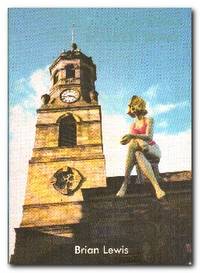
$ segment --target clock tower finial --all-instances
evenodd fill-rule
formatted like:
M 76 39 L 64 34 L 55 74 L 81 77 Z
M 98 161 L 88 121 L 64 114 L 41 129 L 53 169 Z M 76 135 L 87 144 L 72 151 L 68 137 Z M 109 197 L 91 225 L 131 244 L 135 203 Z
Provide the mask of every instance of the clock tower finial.
M 75 42 L 75 26 L 73 23 L 72 28 L 72 36 L 71 45 L 72 51 L 76 51 L 77 49 L 78 48 L 76 43 Z
M 75 39 L 75 33 L 74 29 L 75 25 L 73 23 L 72 28 L 72 39 L 71 43 L 73 44 Z

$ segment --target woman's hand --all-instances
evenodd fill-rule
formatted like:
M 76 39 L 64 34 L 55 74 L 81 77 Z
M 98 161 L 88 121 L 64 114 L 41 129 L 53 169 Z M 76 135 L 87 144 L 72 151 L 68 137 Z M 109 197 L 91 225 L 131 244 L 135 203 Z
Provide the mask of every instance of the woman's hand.
M 123 136 L 120 142 L 122 145 L 125 145 L 129 143 L 134 137 L 134 136 L 130 134 L 126 134 L 128 135 Z

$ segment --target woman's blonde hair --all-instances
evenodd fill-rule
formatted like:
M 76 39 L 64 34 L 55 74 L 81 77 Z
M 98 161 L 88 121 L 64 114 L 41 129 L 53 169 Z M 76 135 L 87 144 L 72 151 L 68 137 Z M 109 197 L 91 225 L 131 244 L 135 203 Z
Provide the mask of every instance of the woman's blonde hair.
M 141 97 L 137 96 L 133 96 L 131 99 L 131 100 L 129 104 L 129 105 L 133 110 L 139 114 L 146 115 L 148 113 L 146 109 L 146 103 Z

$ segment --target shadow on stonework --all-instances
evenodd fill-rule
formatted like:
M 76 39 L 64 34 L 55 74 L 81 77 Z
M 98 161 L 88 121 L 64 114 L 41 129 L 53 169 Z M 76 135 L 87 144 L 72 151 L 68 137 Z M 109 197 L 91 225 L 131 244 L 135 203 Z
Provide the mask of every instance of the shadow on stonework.
M 141 185 L 135 184 L 135 177 L 132 177 L 132 182 L 129 186 L 127 195 L 123 198 L 115 198 L 116 193 L 122 183 L 123 177 L 113 177 L 107 179 L 107 188 L 86 189 L 82 190 L 84 198 L 84 202 L 82 202 L 82 218 L 79 224 L 54 226 L 38 228 L 20 228 L 15 230 L 17 235 L 15 253 L 11 259 L 11 264 L 60 265 L 190 265 L 192 262 L 192 220 L 191 181 L 183 181 L 175 183 L 163 183 L 162 188 L 166 190 L 168 198 L 168 202 L 163 204 L 156 200 L 149 184 Z M 83 253 L 75 254 L 75 246 L 81 247 Z M 72 234 L 72 237 L 66 236 L 66 234 Z M 96 248 L 96 253 L 90 253 Z M 109 255 L 109 251 L 114 252 Z

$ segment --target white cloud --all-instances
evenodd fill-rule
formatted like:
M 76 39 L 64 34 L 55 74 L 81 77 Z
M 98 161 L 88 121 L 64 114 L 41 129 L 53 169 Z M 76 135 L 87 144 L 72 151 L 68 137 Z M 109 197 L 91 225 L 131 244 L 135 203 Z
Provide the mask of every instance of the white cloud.
M 107 115 L 103 113 L 102 116 L 103 120 L 102 121 L 103 139 L 104 151 L 106 159 L 106 170 L 107 176 L 110 176 L 123 175 L 124 171 L 124 162 L 125 162 L 127 146 L 122 145 L 120 144 L 120 140 L 123 135 L 128 133 L 129 129 L 129 125 L 128 124 L 123 117 L 124 116 L 116 115 Z
M 50 77 L 48 67 L 50 66 L 47 66 L 43 69 L 39 69 L 37 70 L 30 76 L 29 81 L 30 85 L 35 92 L 36 99 L 40 101 L 40 97 L 44 94 L 49 92 L 50 85 L 50 81 L 49 79 Z
M 162 157 L 160 163 L 160 171 L 162 172 L 175 171 L 187 170 L 191 170 L 191 132 L 192 131 L 189 130 L 182 132 L 175 135 L 163 134 L 155 134 L 155 139 L 156 141 L 159 145 L 161 149 L 162 153 Z
M 11 108 L 10 115 L 10 131 L 12 136 L 9 147 L 9 180 L 10 188 L 9 192 L 10 200 L 9 198 L 10 206 L 10 250 L 13 251 L 15 234 L 13 228 L 19 226 L 22 216 L 22 205 L 24 201 L 24 197 L 26 181 L 27 177 L 28 165 L 28 160 L 30 159 L 34 141 L 35 129 L 35 124 L 36 120 L 34 115 L 28 112 L 20 105 L 17 105 Z
M 161 104 L 151 105 L 147 104 L 148 112 L 149 114 L 153 116 L 158 115 L 164 113 L 166 113 L 174 109 L 187 106 L 188 104 L 187 100 L 182 102 L 178 103 L 173 103 Z
M 46 68 L 40 69 L 39 69 L 33 72 L 30 77 L 26 78 L 28 79 L 23 78 L 19 80 L 15 83 L 15 91 L 19 93 L 20 91 L 20 93 L 24 92 L 20 97 L 20 105 L 28 110 L 29 112 L 31 108 L 32 109 L 39 107 L 41 102 L 41 96 L 46 93 L 49 93 L 50 84 L 48 66 L 44 67 Z
M 168 122 L 165 120 L 161 120 L 163 121 L 158 122 L 157 127 L 164 128 L 168 127 Z
M 148 90 L 144 92 L 143 95 L 144 97 L 151 100 L 152 99 L 156 98 L 157 94 L 157 92 L 159 85 L 157 84 L 158 85 L 153 85 L 147 89 Z
M 171 110 L 176 108 L 178 106 L 175 104 L 158 104 L 156 105 L 152 108 L 153 114 L 157 114 L 169 112 Z
M 164 113 L 166 113 L 177 108 L 178 107 L 182 107 L 189 106 L 189 102 L 187 101 L 185 101 L 177 103 L 167 103 L 163 104 L 159 103 L 155 103 L 156 97 L 157 97 L 157 93 L 159 86 L 158 84 L 150 86 L 143 94 L 143 96 L 147 101 L 147 105 L 148 113 L 152 116 L 158 115 Z M 164 123 L 163 124 L 165 127 Z M 161 126 L 162 128 L 162 125 Z

